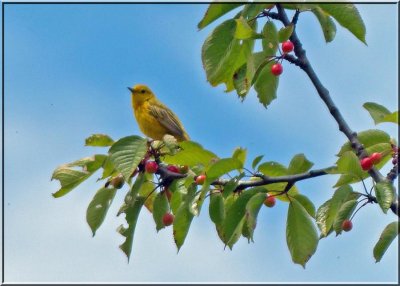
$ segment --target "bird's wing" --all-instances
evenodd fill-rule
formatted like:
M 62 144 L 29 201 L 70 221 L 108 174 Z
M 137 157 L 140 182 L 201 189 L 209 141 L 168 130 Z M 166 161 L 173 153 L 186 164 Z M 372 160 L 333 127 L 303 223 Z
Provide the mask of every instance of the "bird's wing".
M 174 113 L 165 106 L 159 103 L 155 104 L 153 104 L 149 106 L 150 112 L 150 114 L 156 118 L 158 122 L 159 122 L 169 131 L 171 135 L 182 137 L 184 136 L 184 131 L 181 126 L 181 124 Z

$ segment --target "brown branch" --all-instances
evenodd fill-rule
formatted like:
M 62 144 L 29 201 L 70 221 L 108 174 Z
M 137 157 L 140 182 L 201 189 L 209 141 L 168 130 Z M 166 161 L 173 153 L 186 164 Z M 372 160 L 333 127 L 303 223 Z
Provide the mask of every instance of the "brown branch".
M 291 56 L 285 57 L 288 61 L 297 65 L 307 74 L 317 91 L 319 96 L 323 101 L 331 114 L 336 121 L 341 132 L 344 133 L 350 142 L 353 149 L 359 158 L 362 158 L 368 156 L 363 146 L 359 140 L 356 132 L 352 131 L 342 115 L 340 111 L 334 103 L 329 93 L 328 89 L 325 88 L 319 79 L 311 65 L 302 46 L 302 44 L 297 35 L 295 28 L 290 38 L 290 39 L 294 45 L 294 51 L 297 59 Z M 269 14 L 270 17 L 281 21 L 286 26 L 291 24 L 284 9 L 281 4 L 275 4 L 279 13 Z M 387 181 L 385 177 L 375 168 L 371 168 L 368 172 L 375 182 L 380 182 Z M 393 206 L 392 211 L 398 215 L 398 198 L 392 204 Z
M 248 180 L 240 180 L 236 186 L 236 190 L 243 190 L 247 188 L 255 187 L 259 186 L 263 186 L 275 183 L 288 183 L 286 190 L 285 188 L 286 193 L 296 182 L 329 174 L 327 170 L 334 168 L 333 166 L 327 168 L 312 170 L 308 172 L 298 174 L 273 177 L 268 176 L 261 174 L 254 175 L 260 179 L 256 181 Z M 166 166 L 160 165 L 156 173 L 159 174 L 162 179 L 162 185 L 167 186 L 171 184 L 173 180 L 180 179 L 187 177 L 187 174 L 176 173 L 168 170 Z M 219 179 L 212 182 L 211 185 L 216 186 L 224 186 L 231 180 L 225 179 Z M 398 208 L 398 199 L 392 203 L 390 207 L 393 212 L 397 215 L 399 215 Z M 372 201 L 377 202 L 376 197 L 370 195 L 369 197 Z
M 307 74 L 317 91 L 321 99 L 323 100 L 329 111 L 338 124 L 339 130 L 344 133 L 351 143 L 352 147 L 360 159 L 361 158 L 368 156 L 361 142 L 358 140 L 357 133 L 352 130 L 344 119 L 340 111 L 332 100 L 328 90 L 324 87 L 312 67 L 308 59 L 295 30 L 294 30 L 290 38 L 290 39 L 294 45 L 294 52 L 298 59 L 294 60 L 293 58 L 287 57 L 288 60 L 295 63 Z M 278 10 L 278 19 L 286 26 L 291 24 L 281 4 L 277 4 L 276 6 Z M 385 180 L 385 178 L 379 171 L 373 168 L 368 172 L 376 182 L 381 182 Z
M 261 179 L 256 181 L 246 180 L 242 180 L 238 182 L 236 189 L 240 189 L 242 190 L 251 187 L 262 186 L 271 184 L 276 183 L 288 183 L 293 184 L 299 181 L 320 176 L 328 174 L 327 170 L 333 167 L 321 169 L 316 170 L 312 170 L 308 172 L 299 174 L 274 177 L 270 177 L 262 174 L 256 176 Z M 226 185 L 229 181 L 228 179 L 219 179 L 211 183 L 211 185 L 218 186 L 222 186 Z

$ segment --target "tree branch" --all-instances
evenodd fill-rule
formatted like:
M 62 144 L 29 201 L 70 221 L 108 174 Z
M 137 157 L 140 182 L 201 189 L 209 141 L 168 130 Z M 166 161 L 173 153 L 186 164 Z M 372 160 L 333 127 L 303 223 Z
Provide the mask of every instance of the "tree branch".
M 329 92 L 323 85 L 316 74 L 311 65 L 302 46 L 302 44 L 297 35 L 295 28 L 290 38 L 290 39 L 294 45 L 294 51 L 297 59 L 292 56 L 285 57 L 288 61 L 300 67 L 308 76 L 316 89 L 318 94 L 325 104 L 333 117 L 336 121 L 341 132 L 344 133 L 350 142 L 353 149 L 359 158 L 363 158 L 368 156 L 363 146 L 359 140 L 356 133 L 351 129 L 343 117 L 340 111 L 335 104 L 330 96 Z M 284 9 L 281 4 L 277 3 L 276 6 L 278 11 L 278 15 L 274 14 L 269 14 L 270 17 L 281 21 L 286 26 L 291 24 Z M 386 181 L 386 178 L 375 168 L 371 168 L 368 172 L 376 183 Z M 398 208 L 395 207 L 391 210 L 398 215 Z M 398 199 L 393 202 L 396 207 L 398 204 Z M 397 211 L 393 210 L 397 209 Z
M 298 174 L 273 177 L 268 176 L 261 174 L 255 175 L 260 179 L 255 181 L 251 180 L 240 180 L 236 186 L 236 190 L 243 190 L 247 188 L 255 187 L 259 186 L 263 186 L 275 183 L 288 183 L 288 186 L 291 186 L 300 181 L 325 175 L 329 174 L 328 170 L 334 168 L 334 165 L 326 168 L 320 169 L 312 170 L 308 172 Z M 173 180 L 180 179 L 187 177 L 187 174 L 176 173 L 168 170 L 166 166 L 160 165 L 156 173 L 159 174 L 162 179 L 163 185 L 167 186 L 172 183 Z M 211 185 L 216 186 L 224 186 L 231 180 L 225 179 L 219 179 L 212 182 Z M 397 215 L 399 215 L 398 208 L 398 199 L 392 203 L 390 207 L 393 212 Z M 373 196 L 369 196 L 372 201 L 377 202 L 377 198 Z M 285 189 L 286 193 L 290 188 Z
M 299 181 L 320 176 L 328 174 L 327 170 L 334 167 L 330 167 L 328 168 L 320 169 L 316 170 L 312 170 L 308 172 L 299 174 L 282 176 L 275 177 L 271 177 L 263 175 L 257 175 L 257 177 L 261 179 L 256 181 L 251 181 L 243 180 L 239 181 L 236 189 L 243 189 L 251 187 L 262 186 L 271 184 L 276 183 L 280 183 L 284 182 L 293 184 Z M 218 186 L 224 186 L 230 181 L 226 179 L 219 179 L 211 183 L 211 185 Z
M 324 87 L 312 67 L 308 59 L 294 28 L 294 30 L 289 40 L 293 41 L 295 54 L 298 58 L 297 61 L 289 57 L 288 60 L 296 64 L 307 74 L 317 91 L 321 99 L 323 100 L 329 111 L 338 124 L 340 131 L 346 135 L 359 158 L 365 157 L 368 155 L 360 141 L 358 140 L 356 132 L 352 131 L 330 96 L 329 91 Z M 286 26 L 291 24 L 281 4 L 277 4 L 276 6 L 278 10 L 278 19 Z M 373 168 L 368 172 L 376 182 L 381 182 L 385 180 L 385 178 L 379 171 Z

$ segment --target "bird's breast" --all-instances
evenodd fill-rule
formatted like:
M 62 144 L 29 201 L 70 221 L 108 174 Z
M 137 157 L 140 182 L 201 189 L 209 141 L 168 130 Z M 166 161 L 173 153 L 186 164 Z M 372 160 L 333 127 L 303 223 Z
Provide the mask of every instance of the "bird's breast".
M 167 132 L 164 126 L 163 127 L 154 116 L 150 113 L 149 104 L 150 103 L 144 103 L 144 104 L 136 106 L 134 110 L 134 114 L 138 123 L 139 127 L 143 133 L 147 136 L 156 140 L 161 140 L 164 134 L 168 133 Z

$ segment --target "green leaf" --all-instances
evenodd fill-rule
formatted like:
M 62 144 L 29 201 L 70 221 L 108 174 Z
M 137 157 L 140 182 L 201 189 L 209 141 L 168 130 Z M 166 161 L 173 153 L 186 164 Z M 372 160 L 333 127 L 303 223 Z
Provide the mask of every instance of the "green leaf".
M 152 214 L 153 210 L 153 206 L 156 195 L 155 189 L 156 187 L 152 180 L 153 180 L 153 174 L 145 174 L 143 183 L 142 184 L 137 195 L 147 198 L 144 203 L 145 206 Z
M 125 219 L 128 224 L 128 229 L 122 225 L 119 226 L 117 230 L 121 235 L 125 237 L 125 241 L 118 247 L 124 252 L 127 257 L 129 262 L 130 257 L 131 253 L 134 234 L 137 222 L 138 217 L 141 209 L 142 209 L 145 199 L 144 197 L 138 196 L 133 202 L 128 205 L 123 212 L 125 213 Z
M 239 183 L 239 179 L 240 180 L 246 175 L 243 173 L 240 174 L 232 178 L 225 184 L 223 188 L 223 192 L 222 194 L 224 198 L 226 198 L 235 190 Z
M 123 175 L 125 180 L 128 181 L 133 172 L 144 157 L 147 151 L 147 139 L 137 136 L 129 136 L 121 139 L 114 143 L 109 150 L 110 158 L 116 169 Z
M 286 231 L 286 235 L 287 243 L 293 262 L 302 265 L 304 269 L 307 262 L 315 252 L 319 241 L 317 231 L 309 215 L 303 206 L 299 202 L 294 199 L 293 198 L 289 205 L 288 211 Z
M 398 111 L 396 111 L 392 113 L 387 115 L 383 118 L 384 122 L 390 122 L 394 123 L 399 124 L 399 116 Z
M 259 164 L 262 159 L 263 159 L 264 155 L 260 155 L 256 157 L 255 158 L 252 163 L 252 169 L 255 169 L 258 164 Z
M 251 87 L 250 84 L 251 84 L 249 79 L 248 74 L 247 64 L 244 64 L 234 73 L 233 78 L 233 84 L 236 91 L 239 97 L 240 97 L 243 101 Z
M 114 143 L 113 139 L 109 136 L 105 134 L 94 134 L 89 137 L 85 139 L 85 146 L 90 146 L 103 147 L 110 146 Z
M 276 76 L 271 73 L 271 66 L 276 63 L 273 61 L 267 63 L 257 74 L 257 70 L 254 78 L 256 78 L 254 85 L 254 89 L 256 90 L 259 101 L 265 108 L 277 97 L 276 94 L 279 82 L 279 76 Z
M 323 11 L 331 16 L 342 26 L 347 29 L 357 38 L 365 44 L 366 44 L 365 36 L 366 34 L 366 29 L 363 21 L 356 7 L 352 4 L 327 4 L 319 4 L 319 6 Z
M 219 224 L 220 226 L 223 221 L 225 216 L 224 201 L 222 194 L 219 192 L 215 192 L 210 195 L 209 213 L 211 220 L 218 226 Z
M 71 168 L 63 167 L 58 167 L 54 172 L 51 180 L 55 179 L 59 180 L 61 184 L 61 189 L 56 192 L 52 194 L 54 198 L 58 198 L 63 196 L 68 193 L 77 186 L 88 178 L 89 178 L 92 173 L 90 173 L 86 171 L 79 171 Z
M 217 26 L 204 42 L 202 49 L 202 57 L 203 67 L 207 75 L 207 79 L 213 87 L 219 85 L 217 84 L 225 83 L 232 80 L 233 75 L 237 69 L 245 62 L 245 59 L 239 62 L 242 47 L 239 40 L 234 38 L 234 34 L 236 29 L 236 23 L 234 19 L 230 19 Z M 228 85 L 227 88 L 229 90 Z
M 311 169 L 311 168 L 314 164 L 306 158 L 304 154 L 298 154 L 294 156 L 291 161 L 288 168 L 288 174 L 295 174 L 304 173 Z
M 176 154 L 172 156 L 165 156 L 164 161 L 165 163 L 179 165 L 186 165 L 192 167 L 196 165 L 200 165 L 207 166 L 214 159 L 219 158 L 215 154 L 210 151 L 205 149 L 199 144 L 195 142 L 191 141 L 184 141 L 179 143 L 181 150 Z
M 185 198 L 185 200 L 178 209 L 174 219 L 173 228 L 174 241 L 179 251 L 183 244 L 187 235 L 191 223 L 194 216 L 190 209 L 192 203 L 196 194 L 196 187 L 193 183 L 188 189 L 188 193 Z
M 133 185 L 129 191 L 124 198 L 124 202 L 121 207 L 117 214 L 117 216 L 123 213 L 125 214 L 125 219 L 128 224 L 128 229 L 124 225 L 120 225 L 117 230 L 119 233 L 125 237 L 125 241 L 119 246 L 121 250 L 125 253 L 129 261 L 132 248 L 133 239 L 137 221 L 140 211 L 147 200 L 148 202 L 148 195 L 142 195 L 145 184 L 146 184 L 147 174 L 143 173 L 139 173 Z
M 337 235 L 341 234 L 343 221 L 350 218 L 355 209 L 357 205 L 357 199 L 347 201 L 341 205 L 337 215 L 333 224 L 333 227 Z
M 384 157 L 387 156 L 390 158 L 391 158 L 392 152 L 392 148 L 390 143 L 380 143 L 373 145 L 366 148 L 365 147 L 365 151 L 369 154 L 373 154 L 372 153 L 378 152 L 382 154 L 382 157 L 381 162 L 384 161 Z M 374 166 L 377 168 L 379 168 L 379 164 L 378 164 Z
M 363 179 L 369 176 L 369 175 L 366 171 L 366 176 L 363 175 L 361 178 L 357 178 L 352 175 L 348 174 L 342 174 L 339 178 L 338 180 L 333 187 L 335 188 L 350 184 L 352 184 L 361 181 L 361 179 Z
M 296 201 L 300 203 L 311 217 L 315 218 L 316 214 L 316 210 L 314 205 L 310 199 L 304 195 L 300 194 L 295 194 L 293 197 Z
M 331 17 L 320 8 L 321 7 L 316 6 L 315 8 L 311 10 L 317 18 L 321 26 L 324 36 L 325 40 L 327 43 L 332 41 L 335 37 L 336 33 L 336 26 L 334 22 Z
M 269 62 L 273 61 L 273 58 L 267 55 L 263 52 L 256 52 L 249 55 L 247 62 L 246 79 L 248 79 L 250 83 L 248 84 L 251 86 L 254 84 L 259 75 L 261 71 Z
M 394 199 L 395 195 L 395 193 L 394 188 L 392 184 L 388 182 L 379 182 L 374 186 L 376 198 L 380 207 L 381 207 L 382 211 L 386 214 L 388 209 L 389 209 Z
M 226 88 L 225 92 L 229 92 L 235 89 L 239 91 L 238 95 L 243 101 L 251 86 L 250 84 L 253 75 L 251 70 L 247 69 L 249 58 L 254 47 L 254 39 L 241 40 L 240 54 L 237 56 L 235 64 L 226 68 L 230 72 L 224 81 Z
M 278 32 L 276 27 L 273 21 L 267 21 L 263 28 L 262 35 L 263 33 L 264 38 L 262 41 L 262 45 L 264 54 L 269 57 L 275 56 L 276 52 L 277 52 L 279 43 L 278 38 Z
M 236 23 L 236 29 L 234 35 L 234 36 L 236 39 L 240 39 L 242 40 L 251 38 L 256 36 L 257 35 L 256 31 L 252 29 L 252 28 L 243 17 L 238 18 L 240 19 L 235 19 Z
M 107 157 L 106 155 L 97 154 L 93 156 L 89 157 L 82 158 L 71 163 L 65 164 L 60 166 L 53 172 L 51 180 L 55 179 L 60 181 L 61 187 L 58 191 L 52 194 L 55 198 L 61 197 L 68 193 L 92 175 L 96 171 L 102 166 Z M 81 167 L 81 170 L 77 170 L 77 167 Z
M 207 182 L 211 182 L 220 177 L 234 170 L 242 168 L 242 164 L 238 159 L 234 158 L 222 158 L 224 159 L 220 159 L 210 166 L 208 170 L 206 171 L 207 177 Z
M 370 114 L 373 119 L 375 124 L 378 124 L 384 122 L 392 122 L 398 124 L 398 112 L 392 113 L 385 107 L 376 103 L 370 102 L 368 102 L 363 104 L 363 106 Z
M 330 208 L 331 200 L 332 199 L 329 199 L 318 208 L 316 215 L 316 221 L 317 225 L 321 232 L 321 237 L 326 237 L 329 233 L 331 229 L 332 225 L 332 222 L 330 223 L 327 222 Z
M 225 217 L 227 213 L 232 206 L 233 204 L 239 197 L 237 194 L 233 193 L 232 192 L 229 196 L 225 197 L 224 201 L 225 215 Z
M 172 195 L 170 203 L 170 206 L 173 213 L 176 213 L 178 209 L 183 201 L 184 197 L 187 193 L 186 179 L 180 179 L 178 180 L 174 180 L 168 188 Z M 193 178 L 187 176 L 187 180 L 193 181 Z
M 357 136 L 359 140 L 364 146 L 366 148 L 379 143 L 390 143 L 390 137 L 386 132 L 376 129 L 370 129 L 372 130 L 368 130 L 360 132 Z M 344 152 L 352 150 L 350 142 L 346 142 L 341 148 L 338 154 L 338 156 L 342 155 Z
M 399 222 L 395 221 L 386 226 L 381 235 L 373 250 L 373 254 L 376 261 L 376 263 L 380 261 L 394 239 L 395 239 L 399 232 Z
M 289 24 L 289 25 L 280 29 L 278 33 L 278 41 L 281 43 L 286 41 L 289 40 L 289 39 L 293 32 L 294 28 L 293 24 Z
M 103 165 L 105 161 L 108 157 L 109 156 L 101 154 L 97 154 L 92 156 L 83 158 L 67 164 L 60 166 L 69 167 L 82 167 L 83 171 L 87 171 L 92 173 L 98 170 Z
M 247 149 L 239 147 L 235 149 L 233 153 L 232 158 L 234 158 L 240 161 L 241 163 L 241 168 L 238 169 L 242 169 L 245 164 L 246 159 L 247 155 Z
M 268 7 L 272 8 L 274 4 L 269 4 L 265 3 L 259 4 L 251 3 L 245 5 L 241 13 L 241 15 L 245 18 L 252 20 L 255 17 L 265 9 L 270 8 Z
M 328 235 L 333 225 L 333 223 L 341 206 L 348 200 L 353 199 L 355 194 L 352 188 L 348 185 L 344 185 L 337 189 L 330 200 L 326 201 L 324 204 L 319 207 L 317 211 L 316 218 L 317 225 L 321 232 L 324 237 Z
M 153 218 L 156 224 L 156 228 L 157 232 L 161 229 L 165 227 L 163 221 L 163 215 L 169 211 L 169 206 L 168 199 L 166 195 L 165 191 L 162 192 L 159 192 L 156 196 L 153 203 Z
M 276 53 L 278 49 L 278 33 L 274 23 L 272 21 L 268 21 L 264 26 L 262 34 L 264 35 L 264 39 L 262 40 L 263 52 L 253 53 L 248 61 L 248 65 L 247 67 L 251 75 L 251 85 L 254 85 L 259 100 L 265 107 L 270 104 L 270 102 L 276 98 L 276 91 L 278 86 L 279 78 L 273 75 L 270 70 L 272 65 L 274 64 L 273 57 Z
M 199 192 L 196 196 L 195 201 L 189 208 L 192 213 L 192 214 L 197 216 L 200 215 L 200 212 L 203 204 L 205 200 L 206 195 L 210 192 L 210 185 L 212 181 L 207 178 L 205 182 L 202 186 Z
M 198 28 L 201 29 L 205 27 L 214 21 L 230 11 L 242 5 L 243 5 L 243 3 L 239 3 L 229 4 L 226 3 L 222 4 L 217 4 L 213 3 L 211 4 L 210 4 L 203 18 L 198 24 Z
M 114 165 L 112 162 L 110 158 L 110 156 L 108 156 L 105 160 L 102 167 L 103 167 L 103 172 L 101 178 L 98 179 L 101 180 L 102 180 L 109 177 L 114 177 L 112 176 L 118 175 L 117 169 L 116 171 Z
M 250 64 L 252 57 L 251 53 L 254 47 L 254 42 L 253 38 L 248 40 L 243 40 L 240 56 L 237 60 L 238 64 L 234 71 L 230 80 L 226 82 L 227 88 L 227 92 L 231 90 L 235 89 L 239 97 L 242 101 L 244 100 L 251 87 L 251 82 L 254 72 Z M 251 29 L 256 30 L 256 22 L 253 23 Z
M 222 235 L 224 239 L 223 241 L 229 246 L 232 247 L 233 243 L 229 244 L 229 243 L 235 235 L 235 234 L 239 228 L 241 234 L 243 220 L 246 213 L 246 206 L 250 199 L 256 194 L 262 192 L 266 193 L 264 188 L 258 187 L 254 187 L 256 188 L 249 189 L 244 192 L 235 200 L 231 206 L 227 211 L 225 218 L 222 224 Z
M 178 209 L 182 203 L 183 201 L 184 195 L 181 191 L 177 190 L 177 191 L 172 192 L 172 198 L 171 196 L 170 206 L 173 213 L 176 213 Z
M 123 213 L 131 206 L 138 196 L 140 192 L 145 181 L 146 177 L 145 173 L 139 173 L 133 185 L 129 191 L 125 196 L 123 205 L 121 206 L 119 211 L 116 216 L 118 216 L 122 213 Z M 146 196 L 140 195 L 144 198 Z
M 240 221 L 238 225 L 234 231 L 232 235 L 230 240 L 226 243 L 226 247 L 227 246 L 232 250 L 234 244 L 238 241 L 241 236 L 243 232 L 243 227 L 245 220 L 244 216 Z
M 343 174 L 347 174 L 352 176 L 358 179 L 361 179 L 363 175 L 363 171 L 360 164 L 359 160 L 355 153 L 352 151 L 348 151 L 343 153 L 340 157 L 337 162 L 337 169 L 339 173 Z
M 277 162 L 273 161 L 267 161 L 269 162 L 265 162 L 259 165 L 258 170 L 258 171 L 267 176 L 274 177 L 285 175 L 289 174 L 288 173 L 287 168 L 281 164 Z
M 108 210 L 113 200 L 116 193 L 117 189 L 113 188 L 102 188 L 98 190 L 87 208 L 86 217 L 87 222 L 92 230 L 93 236 L 95 236 L 96 231 L 100 226 L 104 220 Z
M 261 207 L 266 198 L 266 194 L 264 193 L 258 193 L 251 197 L 251 198 L 246 205 L 245 214 L 245 219 L 242 232 L 245 237 L 250 241 L 254 242 L 253 237 L 254 231 L 256 227 L 258 214 Z

